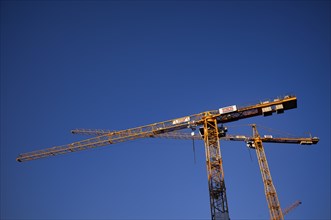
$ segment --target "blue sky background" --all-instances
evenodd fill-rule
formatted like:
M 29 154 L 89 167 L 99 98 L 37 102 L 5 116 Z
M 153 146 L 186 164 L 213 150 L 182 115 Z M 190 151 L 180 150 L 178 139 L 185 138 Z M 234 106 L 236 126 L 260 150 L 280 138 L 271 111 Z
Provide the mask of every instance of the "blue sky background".
M 227 124 L 231 134 L 251 134 L 251 129 L 240 125 L 254 123 L 300 136 L 307 136 L 307 131 L 321 138 L 319 145 L 310 146 L 271 144 L 264 145 L 272 175 L 282 208 L 300 199 L 303 204 L 288 214 L 287 219 L 330 219 L 330 1 L 1 1 L 1 219 L 210 219 L 210 211 L 203 141 L 196 143 L 197 164 L 194 164 L 191 141 L 175 140 L 142 139 L 92 150 L 24 163 L 15 162 L 16 156 L 21 153 L 76 141 L 82 138 L 69 133 L 72 128 L 124 129 L 162 121 L 234 104 L 244 106 L 291 92 L 298 96 L 298 108 L 279 115 L 268 117 L 258 117 Z M 269 214 L 255 152 L 251 151 L 252 161 L 244 142 L 221 142 L 230 215 L 231 219 L 269 219 Z M 269 131 L 260 130 L 260 134 L 270 134 Z

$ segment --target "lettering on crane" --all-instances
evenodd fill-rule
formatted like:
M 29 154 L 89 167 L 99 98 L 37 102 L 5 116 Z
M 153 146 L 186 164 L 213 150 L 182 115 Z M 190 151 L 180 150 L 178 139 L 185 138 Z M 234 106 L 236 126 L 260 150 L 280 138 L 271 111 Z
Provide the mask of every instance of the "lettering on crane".
M 235 105 L 230 106 L 224 107 L 219 109 L 219 113 L 222 114 L 224 114 L 237 111 L 237 106 Z
M 190 121 L 190 117 L 183 117 L 172 121 L 172 123 L 173 125 L 181 123 L 188 122 Z

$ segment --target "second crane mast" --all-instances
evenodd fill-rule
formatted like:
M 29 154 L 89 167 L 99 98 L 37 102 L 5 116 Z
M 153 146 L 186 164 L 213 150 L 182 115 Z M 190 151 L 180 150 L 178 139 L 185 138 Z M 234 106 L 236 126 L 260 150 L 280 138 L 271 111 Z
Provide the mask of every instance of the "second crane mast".
M 253 130 L 254 146 L 255 147 L 259 165 L 261 173 L 264 186 L 265 195 L 266 197 L 269 209 L 270 215 L 271 220 L 282 220 L 284 219 L 283 214 L 278 197 L 275 187 L 273 183 L 269 167 L 267 161 L 261 138 L 258 132 L 255 124 L 252 125 Z
M 161 122 L 139 127 L 114 132 L 110 134 L 106 134 L 73 143 L 67 145 L 51 147 L 43 150 L 39 150 L 21 154 L 15 159 L 19 162 L 28 161 L 73 152 L 104 146 L 151 136 L 189 128 L 194 128 L 197 126 L 203 126 L 208 180 L 210 200 L 211 216 L 213 220 L 225 219 L 229 219 L 229 214 L 224 177 L 223 166 L 220 148 L 219 138 L 222 132 L 217 125 L 243 119 L 261 115 L 268 116 L 275 112 L 282 113 L 286 110 L 292 109 L 297 107 L 297 98 L 294 96 L 285 96 L 276 99 L 236 109 L 238 106 L 231 106 L 212 111 L 203 112 L 201 113 L 172 120 Z

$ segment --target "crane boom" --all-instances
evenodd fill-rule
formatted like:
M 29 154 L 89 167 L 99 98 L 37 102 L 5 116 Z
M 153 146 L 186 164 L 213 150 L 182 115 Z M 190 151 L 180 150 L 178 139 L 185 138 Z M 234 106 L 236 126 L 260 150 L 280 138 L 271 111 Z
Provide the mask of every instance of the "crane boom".
M 151 136 L 197 126 L 204 124 L 206 115 L 209 115 L 217 120 L 217 123 L 225 123 L 251 117 L 261 115 L 269 115 L 274 112 L 281 113 L 285 110 L 296 108 L 297 104 L 297 98 L 294 96 L 283 96 L 285 97 L 275 99 L 272 101 L 268 101 L 249 106 L 243 107 L 235 111 L 221 114 L 216 110 L 204 112 L 180 118 L 138 127 L 125 130 L 116 131 L 112 135 L 106 134 L 80 141 L 65 145 L 53 147 L 21 154 L 17 158 L 18 163 L 47 157 L 52 156 L 94 148 L 141 138 L 145 138 Z
M 317 144 L 319 140 L 319 137 L 260 137 L 261 141 L 265 143 L 280 143 L 295 144 L 308 145 Z M 154 135 L 148 137 L 155 138 L 173 139 L 186 140 L 203 140 L 202 136 L 198 134 L 192 134 L 185 132 L 179 132 L 176 131 L 172 132 Z M 113 133 L 114 131 L 105 130 L 99 129 L 75 129 L 70 131 L 72 134 L 76 134 L 96 136 Z M 220 138 L 221 141 L 243 141 L 245 142 L 254 140 L 254 138 L 250 136 L 240 135 L 234 135 L 228 134 L 225 136 Z M 256 148 L 253 145 L 252 148 Z

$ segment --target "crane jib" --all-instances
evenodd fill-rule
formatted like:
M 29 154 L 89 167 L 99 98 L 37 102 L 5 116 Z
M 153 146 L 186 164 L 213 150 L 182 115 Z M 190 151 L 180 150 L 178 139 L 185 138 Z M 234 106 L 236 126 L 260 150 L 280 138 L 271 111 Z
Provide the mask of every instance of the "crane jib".
M 297 106 L 297 98 L 294 96 L 284 96 L 284 97 L 273 99 L 275 100 L 261 102 L 257 104 L 239 108 L 233 106 L 222 108 L 221 112 L 218 110 L 208 111 L 192 115 L 166 121 L 129 129 L 125 130 L 112 132 L 112 135 L 103 135 L 61 146 L 54 147 L 21 154 L 17 157 L 17 161 L 21 162 L 31 160 L 73 152 L 79 151 L 91 148 L 99 147 L 141 138 L 150 137 L 159 134 L 167 133 L 188 128 L 195 128 L 196 126 L 203 125 L 206 117 L 216 119 L 218 123 L 226 123 L 242 119 L 261 115 L 268 116 L 275 112 L 278 113 L 282 113 L 286 110 L 298 107 Z

